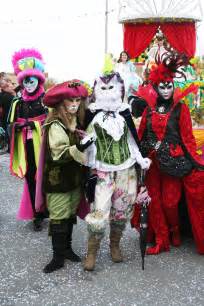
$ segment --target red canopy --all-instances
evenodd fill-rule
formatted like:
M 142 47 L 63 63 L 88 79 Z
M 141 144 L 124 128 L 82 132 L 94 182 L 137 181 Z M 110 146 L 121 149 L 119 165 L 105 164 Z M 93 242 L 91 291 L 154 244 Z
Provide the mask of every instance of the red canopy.
M 128 23 L 124 24 L 124 50 L 127 51 L 131 58 L 137 57 L 148 47 L 156 32 L 159 26 L 161 30 L 164 34 L 172 47 L 179 52 L 184 53 L 190 58 L 194 56 L 196 47 L 196 39 L 195 22 L 167 22 L 163 23 L 138 23 L 134 24 Z

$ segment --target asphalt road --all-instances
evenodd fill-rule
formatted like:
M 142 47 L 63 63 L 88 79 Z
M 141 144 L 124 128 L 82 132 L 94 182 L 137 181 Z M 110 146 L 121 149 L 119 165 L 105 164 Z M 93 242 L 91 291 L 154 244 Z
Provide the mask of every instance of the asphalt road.
M 20 222 L 16 220 L 16 214 L 22 190 L 22 181 L 9 175 L 9 154 L 0 155 L 0 305 L 10 306 L 17 305 L 60 306 L 64 305 L 79 306 L 89 305 L 94 306 L 126 306 L 141 305 L 146 306 L 151 305 L 190 305 L 199 306 L 204 305 L 204 257 L 197 254 L 192 239 L 185 239 L 180 248 L 171 248 L 170 253 L 163 253 L 157 256 L 147 256 L 145 263 L 145 271 L 142 271 L 139 249 L 139 238 L 135 231 L 128 226 L 121 243 L 125 259 L 124 263 L 116 264 L 111 262 L 108 243 L 108 232 L 102 244 L 97 261 L 96 270 L 92 272 L 84 272 L 80 263 L 75 264 L 67 261 L 64 268 L 48 275 L 42 273 L 42 269 L 51 257 L 51 244 L 47 234 L 47 222 L 45 222 L 43 232 L 32 232 L 32 224 L 28 222 Z M 83 258 L 86 252 L 86 227 L 83 221 L 79 220 L 74 230 L 73 245 L 74 250 Z

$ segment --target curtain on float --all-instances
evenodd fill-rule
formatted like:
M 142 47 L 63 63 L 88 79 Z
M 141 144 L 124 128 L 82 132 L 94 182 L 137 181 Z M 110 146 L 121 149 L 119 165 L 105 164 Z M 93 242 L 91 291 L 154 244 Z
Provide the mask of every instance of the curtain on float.
M 196 38 L 195 23 L 191 22 L 185 22 L 181 23 L 165 23 L 161 25 L 161 29 L 171 46 L 179 52 L 184 53 L 190 58 L 194 56 L 195 55 L 196 45 Z
M 124 24 L 124 50 L 127 51 L 131 58 L 134 58 L 139 56 L 149 45 L 152 39 L 156 33 L 158 26 L 158 24 L 150 23 L 152 24 L 138 23 L 136 24 Z
M 183 52 L 189 57 L 193 57 L 195 53 L 196 45 L 196 38 L 195 23 L 191 22 L 184 22 L 180 23 L 151 23 L 147 24 L 143 23 L 131 24 L 124 24 L 124 50 L 126 50 L 132 59 L 138 56 L 147 48 L 155 34 L 159 26 L 169 42 L 171 46 L 179 52 Z

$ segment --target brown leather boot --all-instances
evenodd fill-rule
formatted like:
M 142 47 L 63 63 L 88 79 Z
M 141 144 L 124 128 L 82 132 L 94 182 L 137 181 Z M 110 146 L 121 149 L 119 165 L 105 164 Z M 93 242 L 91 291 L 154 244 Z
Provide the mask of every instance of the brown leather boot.
M 121 251 L 119 245 L 122 235 L 122 230 L 121 232 L 118 228 L 117 230 L 111 227 L 110 232 L 110 249 L 112 261 L 118 263 L 123 261 L 123 257 L 121 253 Z
M 100 247 L 100 243 L 101 239 L 97 239 L 94 235 L 90 237 L 88 241 L 88 249 L 87 256 L 85 260 L 83 265 L 84 269 L 84 270 L 89 271 L 93 271 L 95 267 L 96 258 L 97 252 Z

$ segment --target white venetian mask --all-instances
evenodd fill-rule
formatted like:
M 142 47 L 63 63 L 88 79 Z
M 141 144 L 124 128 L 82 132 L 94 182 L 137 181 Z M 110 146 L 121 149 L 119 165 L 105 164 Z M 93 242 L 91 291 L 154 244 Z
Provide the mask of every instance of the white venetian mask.
M 173 82 L 168 82 L 162 83 L 163 82 L 159 83 L 158 88 L 158 92 L 161 97 L 165 100 L 169 100 L 172 96 L 173 95 L 174 87 Z
M 23 81 L 23 85 L 25 89 L 28 93 L 28 94 L 32 94 L 37 89 L 39 81 L 38 82 L 38 78 L 34 77 L 26 77 Z

